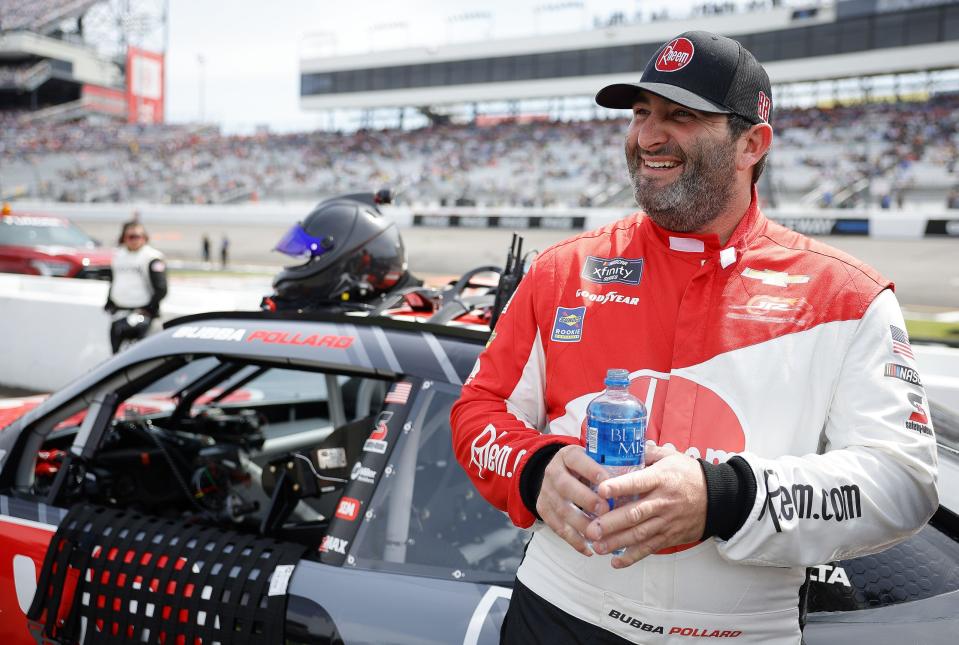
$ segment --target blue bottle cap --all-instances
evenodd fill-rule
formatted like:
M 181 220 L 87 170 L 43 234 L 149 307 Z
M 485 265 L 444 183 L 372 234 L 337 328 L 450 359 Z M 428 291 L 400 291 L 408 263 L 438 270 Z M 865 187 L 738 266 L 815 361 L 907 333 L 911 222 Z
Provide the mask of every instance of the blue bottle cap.
M 629 386 L 629 372 L 625 369 L 608 369 L 604 384 L 607 386 Z

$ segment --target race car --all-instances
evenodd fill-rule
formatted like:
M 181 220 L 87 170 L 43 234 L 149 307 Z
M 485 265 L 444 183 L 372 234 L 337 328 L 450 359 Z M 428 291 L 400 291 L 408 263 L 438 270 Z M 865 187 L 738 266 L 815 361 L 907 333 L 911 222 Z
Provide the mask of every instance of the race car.
M 0 206 L 0 272 L 48 276 L 110 280 L 113 249 L 106 249 L 66 218 L 14 210 L 7 204 Z
M 478 495 L 452 454 L 448 413 L 490 335 L 487 331 L 380 317 L 288 312 L 208 313 L 179 319 L 51 396 L 0 431 L 0 635 L 6 645 L 42 642 L 277 643 L 496 643 L 528 536 Z M 942 508 L 916 537 L 881 554 L 810 568 L 806 596 L 805 643 L 954 643 L 959 621 L 959 524 L 956 493 L 959 470 L 959 420 L 948 411 L 932 409 L 940 438 Z M 492 447 L 476 445 L 476 460 L 498 460 Z

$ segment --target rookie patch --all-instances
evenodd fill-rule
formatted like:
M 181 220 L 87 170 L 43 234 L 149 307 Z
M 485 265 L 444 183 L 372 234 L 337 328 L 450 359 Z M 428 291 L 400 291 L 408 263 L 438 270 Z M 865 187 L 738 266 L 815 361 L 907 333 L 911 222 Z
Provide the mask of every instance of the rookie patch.
M 558 342 L 580 342 L 583 332 L 583 326 L 586 310 L 585 306 L 571 308 L 557 307 L 553 328 L 551 336 L 551 340 Z

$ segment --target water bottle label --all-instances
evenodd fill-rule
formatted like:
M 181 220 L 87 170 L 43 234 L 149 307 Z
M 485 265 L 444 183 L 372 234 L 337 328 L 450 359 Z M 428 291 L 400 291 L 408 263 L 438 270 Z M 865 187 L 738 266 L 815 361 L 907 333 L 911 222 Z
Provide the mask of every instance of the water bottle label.
M 609 466 L 635 466 L 643 463 L 645 434 L 645 422 L 622 422 L 613 421 L 607 422 L 589 419 L 587 429 L 587 451 L 590 457 L 599 463 Z

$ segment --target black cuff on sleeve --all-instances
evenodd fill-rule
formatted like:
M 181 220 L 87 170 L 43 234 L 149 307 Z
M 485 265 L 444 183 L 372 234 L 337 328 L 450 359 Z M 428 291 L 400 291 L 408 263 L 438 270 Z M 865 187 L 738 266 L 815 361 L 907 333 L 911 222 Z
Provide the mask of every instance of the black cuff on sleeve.
M 521 473 L 519 487 L 522 502 L 526 507 L 538 520 L 542 520 L 536 510 L 536 505 L 543 479 L 546 466 L 553 457 L 566 444 L 558 443 L 546 445 L 535 452 L 528 459 Z
M 725 540 L 730 539 L 744 524 L 754 504 L 757 490 L 756 479 L 747 461 L 737 456 L 717 465 L 702 459 L 698 460 L 705 476 L 707 492 L 707 514 L 703 540 L 715 536 Z

